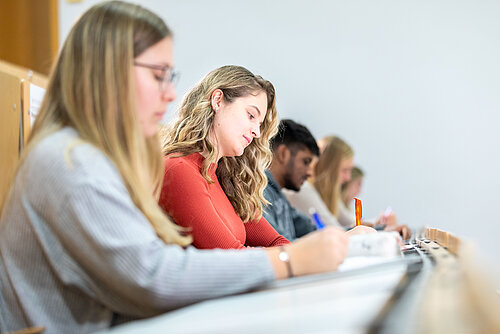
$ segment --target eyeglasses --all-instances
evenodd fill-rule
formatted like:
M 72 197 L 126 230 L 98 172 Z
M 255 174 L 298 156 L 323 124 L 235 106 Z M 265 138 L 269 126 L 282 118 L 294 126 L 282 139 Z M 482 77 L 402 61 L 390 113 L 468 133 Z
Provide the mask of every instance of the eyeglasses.
M 159 88 L 162 93 L 166 92 L 169 88 L 169 85 L 175 86 L 179 78 L 179 73 L 172 68 L 168 66 L 155 65 L 151 64 L 147 64 L 133 61 L 135 66 L 143 67 L 155 70 L 161 71 L 161 76 L 156 76 L 155 74 L 155 78 L 159 83 Z

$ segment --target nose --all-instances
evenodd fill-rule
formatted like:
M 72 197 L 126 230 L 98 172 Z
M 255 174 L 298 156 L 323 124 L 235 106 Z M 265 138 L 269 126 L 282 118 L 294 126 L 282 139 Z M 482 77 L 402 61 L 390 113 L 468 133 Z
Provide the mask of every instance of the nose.
M 260 131 L 260 125 L 256 125 L 252 130 L 252 136 L 255 138 L 259 138 L 261 134 Z
M 310 178 L 312 175 L 313 174 L 312 171 L 313 170 L 311 165 L 310 164 L 307 168 L 306 173 L 307 178 Z
M 175 100 L 176 98 L 176 93 L 174 85 L 170 84 L 168 88 L 163 93 L 162 91 L 161 97 L 163 101 L 169 103 Z

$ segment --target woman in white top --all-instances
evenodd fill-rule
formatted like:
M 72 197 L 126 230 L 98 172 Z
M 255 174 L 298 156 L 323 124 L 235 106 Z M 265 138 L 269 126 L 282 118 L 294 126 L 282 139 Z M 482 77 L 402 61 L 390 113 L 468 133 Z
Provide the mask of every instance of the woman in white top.
M 350 179 L 350 173 L 353 166 L 353 149 L 338 137 L 330 136 L 319 141 L 318 144 L 321 153 L 319 158 L 313 162 L 313 175 L 301 188 L 299 192 L 285 191 L 287 198 L 294 207 L 307 214 L 317 213 L 324 224 L 349 228 L 355 226 L 355 221 L 347 214 L 340 215 L 340 185 Z
M 352 228 L 355 224 L 355 218 L 354 213 L 347 209 L 342 201 L 341 190 L 341 185 L 347 182 L 351 179 L 351 172 L 354 166 L 353 160 L 354 152 L 350 146 L 340 138 L 335 136 L 328 136 L 319 141 L 318 144 L 321 153 L 319 159 L 315 162 L 311 179 L 303 185 L 299 192 L 286 191 L 286 195 L 293 206 L 306 213 L 316 212 L 324 223 L 330 225 L 334 225 L 339 224 L 346 228 Z M 395 217 L 393 215 L 386 220 L 394 223 L 390 226 L 385 227 L 386 230 L 395 230 L 401 233 L 404 238 L 409 237 L 409 229 L 404 225 L 399 225 L 395 224 Z M 374 223 L 365 222 L 364 225 L 371 226 L 382 225 L 387 221 L 379 219 Z

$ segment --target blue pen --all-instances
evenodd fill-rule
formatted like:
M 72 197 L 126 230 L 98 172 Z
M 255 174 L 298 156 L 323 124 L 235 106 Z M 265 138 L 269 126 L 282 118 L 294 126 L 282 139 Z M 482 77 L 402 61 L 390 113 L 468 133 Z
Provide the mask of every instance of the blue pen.
M 323 222 L 321 220 L 319 215 L 314 208 L 310 208 L 310 210 L 309 211 L 318 230 L 323 229 L 325 226 Z

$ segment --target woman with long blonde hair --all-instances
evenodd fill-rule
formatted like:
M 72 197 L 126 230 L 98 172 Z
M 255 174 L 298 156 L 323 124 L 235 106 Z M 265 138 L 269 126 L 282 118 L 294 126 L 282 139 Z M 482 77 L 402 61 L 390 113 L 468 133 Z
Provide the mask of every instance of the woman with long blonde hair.
M 289 196 L 291 203 L 300 207 L 306 205 L 313 208 L 319 213 L 322 218 L 328 222 L 337 222 L 347 228 L 352 228 L 356 223 L 354 214 L 346 208 L 342 200 L 341 186 L 351 180 L 351 173 L 354 166 L 353 160 L 354 156 L 354 152 L 350 145 L 340 138 L 336 136 L 328 136 L 317 142 L 321 153 L 313 169 L 313 175 L 310 181 L 313 187 L 309 188 L 304 186 L 304 191 Z M 411 234 L 410 229 L 405 225 L 398 225 L 394 213 L 382 214 L 377 218 L 370 220 L 364 220 L 362 224 L 370 227 L 374 227 L 388 231 L 398 231 L 404 239 L 409 238 Z M 319 199 L 313 201 L 314 197 Z
M 320 148 L 321 154 L 314 168 L 312 183 L 318 192 L 331 213 L 338 219 L 340 224 L 344 226 L 352 226 L 352 221 L 346 221 L 339 216 L 339 203 L 341 195 L 341 185 L 345 182 L 349 181 L 351 176 L 351 171 L 353 167 L 353 159 L 354 153 L 351 147 L 345 141 L 338 137 L 334 136 L 328 136 L 317 142 Z
M 49 333 L 88 333 L 98 331 L 129 320 L 148 317 L 201 300 L 244 291 L 280 278 L 335 270 L 347 254 L 347 239 L 334 231 L 326 231 L 279 249 L 251 249 L 240 251 L 203 251 L 187 246 L 191 239 L 185 236 L 182 228 L 172 223 L 157 204 L 157 193 L 161 188 L 163 165 L 157 133 L 158 123 L 170 102 L 175 98 L 172 36 L 164 22 L 155 14 L 139 6 L 117 1 L 110 1 L 95 5 L 82 15 L 70 31 L 52 71 L 44 100 L 2 208 L 0 219 L 0 332 L 5 333 L 32 326 L 44 326 Z
M 278 120 L 275 104 L 275 90 L 270 82 L 240 66 L 224 66 L 209 73 L 185 97 L 180 108 L 178 119 L 164 132 L 165 175 L 160 204 L 176 223 L 189 229 L 193 238 L 193 244 L 199 248 L 242 248 L 246 246 L 261 246 L 268 247 L 289 244 L 288 240 L 278 234 L 262 216 L 262 204 L 267 202 L 262 195 L 266 184 L 266 177 L 264 172 L 273 157 L 269 147 L 269 141 L 277 132 Z
M 320 156 L 312 162 L 313 170 L 312 175 L 297 192 L 293 191 L 284 191 L 287 198 L 294 207 L 305 214 L 315 213 L 325 225 L 334 226 L 340 226 L 348 229 L 354 226 L 355 222 L 349 215 L 345 215 L 339 206 L 340 192 L 341 184 L 350 178 L 350 173 L 353 163 L 353 151 L 350 146 L 341 139 L 334 136 L 328 136 L 317 142 L 320 150 Z

